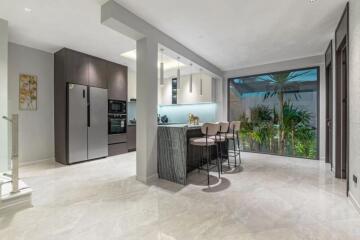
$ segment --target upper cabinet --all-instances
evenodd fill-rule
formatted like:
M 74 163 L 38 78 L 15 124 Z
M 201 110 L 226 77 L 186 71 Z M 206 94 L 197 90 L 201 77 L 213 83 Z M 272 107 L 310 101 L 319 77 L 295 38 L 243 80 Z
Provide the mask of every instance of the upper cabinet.
M 127 67 L 125 66 L 114 63 L 92 56 L 69 49 L 65 48 L 55 53 L 55 69 L 58 77 L 62 81 L 66 83 L 71 83 L 107 89 L 109 90 L 109 98 L 117 100 L 127 100 Z
M 88 68 L 90 56 L 68 49 L 64 49 L 60 51 L 65 51 L 65 66 L 66 78 L 66 82 L 74 83 L 75 84 L 88 85 L 89 73 Z
M 108 82 L 109 95 L 109 99 L 111 99 L 127 101 L 127 67 L 120 65 L 112 63 L 109 63 L 107 67 L 109 75 Z
M 211 77 L 205 74 L 193 74 L 192 80 L 192 92 L 190 86 L 191 83 L 189 75 L 185 75 L 181 76 L 180 89 L 173 88 L 173 81 L 176 81 L 176 77 L 170 78 L 165 79 L 164 85 L 158 87 L 158 101 L 159 105 L 173 105 L 173 97 L 176 97 L 176 104 L 192 104 L 205 103 L 216 102 L 216 88 L 215 83 Z
M 89 57 L 89 63 L 88 67 L 89 73 L 89 86 L 101 88 L 107 88 L 108 86 L 107 82 L 108 76 L 107 65 L 112 63 L 108 62 L 102 59 L 101 59 L 94 57 Z

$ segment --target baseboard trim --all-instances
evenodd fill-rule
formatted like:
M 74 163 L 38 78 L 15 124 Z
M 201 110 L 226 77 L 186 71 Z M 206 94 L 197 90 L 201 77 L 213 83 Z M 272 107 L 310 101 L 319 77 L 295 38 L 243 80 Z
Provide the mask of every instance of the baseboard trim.
M 360 215 L 360 206 L 359 202 L 358 202 L 350 191 L 349 192 L 349 197 L 350 201 L 354 207 L 358 212 Z
M 146 178 L 141 178 L 138 176 L 136 176 L 136 179 L 141 182 L 145 184 L 150 185 L 155 182 L 158 178 L 158 174 L 155 174 Z
M 146 182 L 148 183 L 146 184 L 150 184 L 158 180 L 158 174 L 155 174 L 147 178 Z
M 32 165 L 39 163 L 48 162 L 55 162 L 55 158 L 53 157 L 51 158 L 44 159 L 32 161 L 19 162 L 19 165 L 20 167 Z

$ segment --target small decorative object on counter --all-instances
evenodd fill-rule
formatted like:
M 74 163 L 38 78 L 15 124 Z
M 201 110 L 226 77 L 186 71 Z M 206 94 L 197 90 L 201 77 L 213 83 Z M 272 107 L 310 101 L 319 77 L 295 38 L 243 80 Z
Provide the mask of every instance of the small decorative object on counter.
M 190 113 L 189 116 L 188 121 L 189 125 L 199 125 L 199 117 L 196 116 Z
M 131 124 L 136 124 L 136 119 L 135 118 L 131 120 L 130 121 Z
M 161 117 L 161 122 L 165 124 L 166 124 L 168 123 L 168 119 L 167 115 L 165 115 Z

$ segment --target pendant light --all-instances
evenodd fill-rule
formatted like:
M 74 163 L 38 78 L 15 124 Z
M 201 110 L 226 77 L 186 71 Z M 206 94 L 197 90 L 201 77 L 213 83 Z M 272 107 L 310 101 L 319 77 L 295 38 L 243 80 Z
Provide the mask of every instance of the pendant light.
M 200 69 L 200 96 L 203 96 L 203 84 L 202 73 L 202 69 Z
M 178 62 L 177 76 L 177 89 L 181 89 L 181 87 L 180 80 L 181 82 L 180 77 L 181 76 L 180 69 L 180 64 L 179 63 L 180 57 L 177 58 L 178 60 L 177 64 Z
M 164 85 L 164 68 L 163 55 L 164 49 L 160 49 L 161 53 L 161 57 L 160 70 L 160 85 Z
M 193 87 L 193 81 L 192 66 L 194 64 L 190 63 L 190 69 L 191 73 L 190 73 L 189 88 L 189 92 L 192 93 Z

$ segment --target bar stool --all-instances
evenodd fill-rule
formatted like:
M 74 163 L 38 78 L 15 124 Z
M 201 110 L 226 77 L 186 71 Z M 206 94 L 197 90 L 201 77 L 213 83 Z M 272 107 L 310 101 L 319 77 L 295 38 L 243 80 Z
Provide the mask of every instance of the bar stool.
M 219 124 L 210 123 L 206 123 L 201 127 L 201 131 L 204 136 L 199 138 L 191 138 L 190 140 L 190 144 L 197 147 L 200 147 L 201 151 L 199 164 L 198 166 L 198 170 L 206 170 L 207 172 L 208 181 L 208 185 L 210 185 L 210 170 L 215 169 L 213 168 L 217 167 L 219 178 L 220 180 L 220 171 L 218 155 L 218 149 L 216 148 L 216 163 L 215 165 L 211 163 L 211 155 L 210 151 L 212 147 L 216 147 L 217 146 L 216 141 L 210 138 L 213 136 L 216 136 L 219 130 Z M 204 150 L 205 150 L 206 156 L 206 168 L 203 167 L 204 154 Z
M 234 157 L 235 163 L 235 167 L 237 167 L 237 155 L 239 158 L 239 164 L 241 164 L 240 148 L 239 133 L 241 125 L 241 122 L 239 121 L 232 121 L 229 126 L 229 131 L 226 135 L 226 139 L 233 142 L 233 150 L 228 149 L 228 160 L 230 156 Z M 232 155 L 230 154 L 231 152 L 232 154 Z
M 221 173 L 223 173 L 222 166 L 224 158 L 222 148 L 223 150 L 223 146 L 226 146 L 226 134 L 228 133 L 230 124 L 227 122 L 220 122 L 219 125 L 219 130 L 217 134 L 217 135 L 209 137 L 216 142 L 219 150 L 217 151 L 220 152 L 220 165 Z M 228 161 L 228 165 L 230 169 L 230 162 L 228 157 L 227 156 Z

